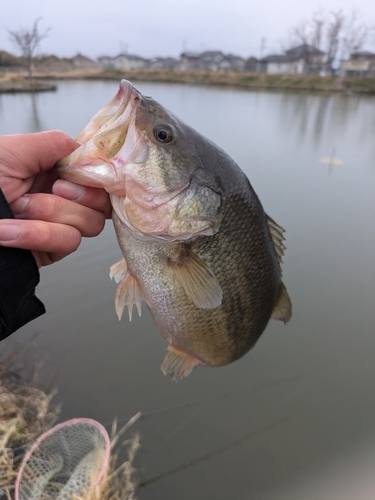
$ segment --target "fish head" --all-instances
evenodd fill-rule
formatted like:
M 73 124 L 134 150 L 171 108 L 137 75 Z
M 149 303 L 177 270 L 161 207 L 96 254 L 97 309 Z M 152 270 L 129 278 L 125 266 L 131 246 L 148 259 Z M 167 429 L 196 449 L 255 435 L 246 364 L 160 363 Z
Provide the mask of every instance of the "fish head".
M 113 208 L 123 223 L 139 237 L 146 239 L 160 239 L 164 241 L 186 240 L 199 235 L 211 235 L 218 231 L 221 218 L 221 193 L 212 173 L 204 167 L 197 151 L 197 144 L 205 140 L 201 135 L 185 124 L 152 98 L 144 96 L 128 81 L 122 80 L 116 96 L 90 120 L 88 124 L 76 137 L 81 146 L 57 164 L 57 169 L 61 177 L 83 185 L 104 188 L 111 196 Z

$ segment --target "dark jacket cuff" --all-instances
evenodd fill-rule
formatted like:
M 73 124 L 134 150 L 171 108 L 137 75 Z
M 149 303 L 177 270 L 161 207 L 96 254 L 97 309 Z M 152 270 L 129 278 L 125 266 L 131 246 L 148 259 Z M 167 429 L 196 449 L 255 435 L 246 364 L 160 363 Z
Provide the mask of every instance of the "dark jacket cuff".
M 39 271 L 35 260 L 30 250 L 10 248 L 0 246 L 0 340 L 2 340 L 18 329 L 34 319 L 45 313 L 45 308 L 43 304 L 35 295 L 35 288 L 39 281 Z M 0 188 L 0 219 L 8 219 L 15 218 Z

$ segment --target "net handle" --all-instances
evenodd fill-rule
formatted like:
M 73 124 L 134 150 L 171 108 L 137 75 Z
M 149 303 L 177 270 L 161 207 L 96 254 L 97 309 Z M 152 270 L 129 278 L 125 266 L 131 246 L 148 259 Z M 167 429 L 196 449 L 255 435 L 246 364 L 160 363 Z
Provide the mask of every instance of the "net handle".
M 77 424 L 90 424 L 99 430 L 105 439 L 106 448 L 103 466 L 95 482 L 95 486 L 99 484 L 108 466 L 110 458 L 110 440 L 107 432 L 103 425 L 93 419 L 85 418 L 74 418 L 56 425 L 41 435 L 33 444 L 29 450 L 28 450 L 23 459 L 17 475 L 15 486 L 15 500 L 19 500 L 19 491 L 21 478 L 25 467 L 28 461 L 34 452 L 44 440 L 57 431 L 67 426 Z

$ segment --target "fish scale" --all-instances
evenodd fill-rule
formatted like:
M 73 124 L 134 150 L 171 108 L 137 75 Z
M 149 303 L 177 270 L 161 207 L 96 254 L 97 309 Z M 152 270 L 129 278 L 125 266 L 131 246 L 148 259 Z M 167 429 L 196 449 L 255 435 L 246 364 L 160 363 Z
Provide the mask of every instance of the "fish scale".
M 59 163 L 58 170 L 63 178 L 90 186 L 103 187 L 111 194 L 114 227 L 124 260 L 111 267 L 111 273 L 119 283 L 115 300 L 117 313 L 120 319 L 125 306 L 131 311 L 134 305 L 140 310 L 142 298 L 147 304 L 159 331 L 168 343 L 168 350 L 160 368 L 176 380 L 187 375 L 197 366 L 223 366 L 241 357 L 252 348 L 272 318 L 287 322 L 291 316 L 291 302 L 281 279 L 281 259 L 285 248 L 282 228 L 266 214 L 248 179 L 236 164 L 222 149 L 177 118 L 153 99 L 144 96 L 129 83 L 123 80 L 118 93 L 108 106 L 97 113 L 79 136 L 84 138 L 83 144 L 71 155 Z

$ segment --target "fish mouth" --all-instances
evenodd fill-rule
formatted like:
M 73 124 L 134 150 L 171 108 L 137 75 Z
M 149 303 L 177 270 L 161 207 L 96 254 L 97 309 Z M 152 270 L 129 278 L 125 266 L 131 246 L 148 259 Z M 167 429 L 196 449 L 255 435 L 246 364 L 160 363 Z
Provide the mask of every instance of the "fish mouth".
M 135 115 L 141 100 L 141 94 L 128 80 L 122 80 L 117 93 L 113 99 L 93 117 L 84 129 L 77 135 L 76 140 L 82 145 L 68 156 L 57 163 L 56 168 L 60 177 L 83 185 L 104 188 L 109 192 L 117 192 L 123 176 L 123 171 L 127 163 L 137 161 L 142 154 L 140 147 L 135 147 L 139 142 L 140 135 L 135 126 Z

